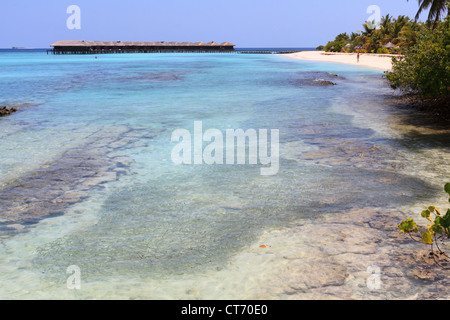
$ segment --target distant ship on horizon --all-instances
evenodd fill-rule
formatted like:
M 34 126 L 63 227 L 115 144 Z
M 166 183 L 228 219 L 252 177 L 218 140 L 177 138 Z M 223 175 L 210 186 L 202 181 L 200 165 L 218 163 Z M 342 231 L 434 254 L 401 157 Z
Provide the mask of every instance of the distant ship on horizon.
M 35 49 L 33 48 L 19 47 L 12 47 L 13 50 L 26 50 Z

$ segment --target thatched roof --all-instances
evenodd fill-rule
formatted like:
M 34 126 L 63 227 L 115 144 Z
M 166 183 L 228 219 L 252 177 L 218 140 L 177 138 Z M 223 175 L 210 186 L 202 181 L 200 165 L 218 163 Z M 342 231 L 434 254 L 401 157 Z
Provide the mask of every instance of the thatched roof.
M 395 45 L 391 42 L 388 43 L 382 47 L 390 49 L 395 47 Z
M 78 40 L 74 41 L 70 40 L 60 40 L 50 45 L 51 47 L 60 46 L 58 47 L 71 46 L 87 46 L 86 43 L 86 41 L 82 40 L 83 41 Z
M 51 47 L 116 47 L 133 46 L 138 47 L 147 46 L 145 47 L 154 46 L 236 46 L 229 42 L 225 42 L 221 44 L 214 42 L 207 43 L 201 42 L 192 43 L 190 42 L 181 42 L 183 43 L 175 42 L 140 42 L 118 41 L 95 41 L 73 40 L 61 40 L 51 44 Z

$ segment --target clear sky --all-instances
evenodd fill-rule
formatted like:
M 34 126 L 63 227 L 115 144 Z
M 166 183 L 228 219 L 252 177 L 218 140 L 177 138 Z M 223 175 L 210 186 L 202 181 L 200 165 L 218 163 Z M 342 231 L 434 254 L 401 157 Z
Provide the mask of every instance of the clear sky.
M 366 11 L 371 4 L 379 6 L 382 16 L 389 14 L 393 16 L 404 15 L 414 17 L 418 8 L 417 0 L 329 0 L 315 1 L 293 0 L 0 0 L 0 48 L 22 47 L 45 48 L 57 40 L 154 41 L 191 41 L 218 42 L 229 41 L 240 47 L 315 47 L 333 39 L 338 33 L 362 30 L 362 24 L 372 15 Z M 65 22 L 70 16 L 66 9 L 71 5 L 77 5 L 81 11 L 81 29 L 69 30 Z M 426 12 L 421 19 L 426 18 Z

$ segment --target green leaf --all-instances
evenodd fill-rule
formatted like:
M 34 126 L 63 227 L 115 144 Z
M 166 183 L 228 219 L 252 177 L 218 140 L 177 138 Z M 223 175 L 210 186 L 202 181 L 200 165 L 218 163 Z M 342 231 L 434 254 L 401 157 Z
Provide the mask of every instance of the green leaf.
M 433 240 L 431 232 L 428 231 L 426 232 L 422 235 L 422 242 L 426 244 L 431 244 L 429 245 L 433 244 Z
M 448 209 L 447 213 L 438 221 L 440 221 L 440 225 L 442 225 L 442 227 L 446 228 L 446 229 L 450 227 L 450 209 Z
M 423 210 L 421 214 L 422 217 L 428 219 L 429 221 L 433 220 L 431 218 L 431 213 L 429 209 L 427 210 Z
M 441 223 L 442 219 L 441 217 L 437 217 L 432 225 L 430 229 L 434 232 L 442 235 L 442 232 L 443 228 Z
M 446 185 L 444 187 L 445 192 L 449 194 L 450 196 L 450 183 L 446 183 Z
M 416 224 L 414 220 L 412 219 L 408 219 L 406 220 L 401 222 L 398 226 L 400 231 L 404 233 L 414 232 L 418 232 L 418 229 Z
M 429 206 L 428 209 L 430 212 L 434 212 L 435 210 L 435 206 Z

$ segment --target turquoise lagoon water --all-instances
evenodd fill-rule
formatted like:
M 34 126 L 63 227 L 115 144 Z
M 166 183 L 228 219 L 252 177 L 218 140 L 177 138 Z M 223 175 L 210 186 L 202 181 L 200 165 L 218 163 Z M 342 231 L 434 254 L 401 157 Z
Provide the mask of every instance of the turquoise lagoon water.
M 19 105 L 19 111 L 0 120 L 0 298 L 154 298 L 279 298 L 279 291 L 267 289 L 266 278 L 276 278 L 276 265 L 266 264 L 258 250 L 262 235 L 312 221 L 324 215 L 343 214 L 353 208 L 415 208 L 425 201 L 434 200 L 447 173 L 449 138 L 445 135 L 412 134 L 402 126 L 384 98 L 391 93 L 380 72 L 352 66 L 300 61 L 276 55 L 140 54 L 68 56 L 50 56 L 44 52 L 2 52 L 0 56 L 0 105 Z M 204 129 L 278 129 L 280 133 L 280 168 L 277 175 L 260 176 L 261 165 L 173 165 L 171 133 L 180 127 L 193 132 L 194 121 L 202 121 Z M 72 264 L 81 269 L 82 290 L 69 290 L 66 285 L 67 269 Z M 321 79 L 336 82 L 333 86 L 317 85 Z M 274 294 L 260 296 L 261 287 Z

